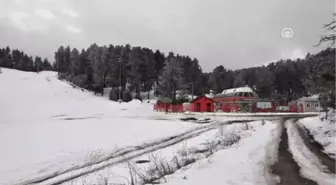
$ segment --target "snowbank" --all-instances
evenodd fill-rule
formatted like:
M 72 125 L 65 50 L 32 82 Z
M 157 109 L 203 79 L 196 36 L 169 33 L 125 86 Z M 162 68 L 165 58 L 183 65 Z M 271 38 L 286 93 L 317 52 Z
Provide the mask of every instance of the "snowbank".
M 296 113 L 287 113 L 273 112 L 247 113 L 237 113 L 229 112 L 231 113 L 223 112 L 206 112 L 202 113 L 198 112 L 187 112 L 183 114 L 191 115 L 195 115 L 210 116 L 215 116 L 222 117 L 220 116 L 235 117 L 258 117 L 277 116 L 285 116 L 283 115 L 292 116 L 307 115 L 312 116 L 316 116 L 320 113 L 314 112 Z
M 271 162 L 273 159 L 269 161 L 265 160 L 271 155 L 273 154 L 273 151 L 269 151 L 267 146 L 271 144 L 276 144 L 277 140 L 273 138 L 278 136 L 279 128 L 277 128 L 276 124 L 268 122 L 264 125 L 253 123 L 253 129 L 248 131 L 242 136 L 243 138 L 240 142 L 232 147 L 220 151 L 216 153 L 209 159 L 205 159 L 198 163 L 200 165 L 195 165 L 186 171 L 182 170 L 170 177 L 167 184 L 199 185 L 208 184 L 216 185 L 229 184 L 256 184 L 261 185 L 263 184 L 268 185 L 273 182 L 268 173 L 268 166 L 267 162 Z
M 322 112 L 320 117 L 305 118 L 300 120 L 299 123 L 303 124 L 310 132 L 313 136 L 315 140 L 324 146 L 324 152 L 328 154 L 332 154 L 329 156 L 335 158 L 336 150 L 336 132 L 335 117 L 335 113 L 330 112 L 328 116 L 329 116 L 329 119 L 327 120 L 322 121 L 320 118 L 326 114 Z
M 297 127 L 291 122 L 287 122 L 286 124 L 288 135 L 288 140 L 289 148 L 291 152 L 293 155 L 294 160 L 297 162 L 300 167 L 300 171 L 305 178 L 312 180 L 318 183 L 318 184 L 329 185 L 334 185 L 335 183 L 335 176 L 331 174 L 323 172 L 326 170 L 326 166 L 322 165 L 319 160 L 307 147 L 304 143 L 298 132 Z

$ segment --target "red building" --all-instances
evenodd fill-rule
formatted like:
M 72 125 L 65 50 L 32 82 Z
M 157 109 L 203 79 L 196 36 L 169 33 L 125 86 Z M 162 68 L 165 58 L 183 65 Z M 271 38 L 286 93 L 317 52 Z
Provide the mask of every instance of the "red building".
M 250 88 L 248 87 L 238 87 L 240 88 L 228 89 L 225 90 L 220 94 L 215 95 L 213 99 L 216 103 L 216 111 L 231 112 L 252 112 L 253 106 L 253 104 L 258 98 L 257 94 Z
M 209 98 L 205 96 L 200 96 L 195 99 L 191 101 L 190 110 L 192 112 L 214 112 L 214 100 Z

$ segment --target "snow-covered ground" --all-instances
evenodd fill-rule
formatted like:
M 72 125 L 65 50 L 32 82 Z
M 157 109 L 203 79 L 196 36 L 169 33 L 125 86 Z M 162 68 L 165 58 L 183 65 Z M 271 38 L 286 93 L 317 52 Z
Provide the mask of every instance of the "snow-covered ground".
M 286 124 L 288 135 L 288 142 L 290 151 L 293 155 L 293 157 L 300 167 L 300 173 L 305 177 L 318 183 L 318 184 L 325 185 L 334 185 L 335 183 L 335 175 L 325 172 L 327 169 L 327 167 L 323 165 L 314 153 L 310 151 L 299 134 L 297 127 L 292 123 L 288 122 Z
M 186 112 L 185 115 L 194 115 L 213 116 L 218 116 L 218 117 L 222 116 L 239 117 L 243 116 L 247 117 L 251 116 L 256 117 L 271 116 L 275 116 L 294 115 L 307 115 L 316 116 L 320 114 L 316 112 L 292 113 L 290 112 L 287 113 L 285 112 L 267 112 L 249 113 L 237 113 L 229 112 L 231 113 L 223 112 Z
M 300 119 L 300 123 L 304 125 L 310 132 L 313 136 L 315 140 L 324 146 L 324 149 L 325 153 L 330 154 L 331 157 L 335 158 L 336 150 L 336 131 L 335 112 L 331 110 L 328 114 L 328 119 L 321 120 L 321 118 L 325 117 L 325 113 L 321 113 L 320 117 L 305 118 L 301 120 Z
M 148 171 L 155 160 L 162 160 L 172 165 L 175 159 L 184 157 L 196 159 L 197 161 L 177 171 L 173 175 L 167 176 L 161 182 L 165 184 L 191 184 L 195 185 L 208 184 L 211 178 L 211 184 L 261 184 L 268 185 L 274 181 L 273 177 L 268 171 L 268 165 L 274 163 L 276 159 L 277 148 L 275 146 L 279 143 L 280 129 L 275 123 L 267 121 L 262 126 L 261 121 L 257 121 L 246 124 L 239 123 L 225 126 L 221 129 L 217 129 L 209 131 L 197 137 L 189 139 L 177 144 L 154 152 L 150 154 L 138 157 L 126 163 L 111 167 L 63 184 L 65 185 L 69 184 L 74 185 L 93 184 L 106 181 L 112 184 L 131 184 L 130 175 L 130 169 L 138 171 L 133 173 L 141 173 L 141 170 Z M 241 140 L 231 146 L 222 148 L 211 156 L 207 158 L 198 156 L 190 152 L 200 150 L 205 148 L 207 143 L 219 140 L 224 137 L 230 137 L 232 134 L 241 136 Z M 152 162 L 139 165 L 134 162 L 139 160 L 148 160 Z M 141 178 L 132 178 L 141 181 Z
M 268 185 L 274 182 L 273 176 L 268 171 L 268 165 L 272 164 L 276 159 L 277 151 L 276 146 L 279 141 L 278 139 L 280 135 L 280 129 L 275 123 L 267 122 L 263 127 L 260 122 L 255 122 L 249 126 L 253 126 L 253 129 L 241 133 L 242 140 L 231 147 L 217 152 L 209 159 L 204 159 L 187 170 L 182 170 L 170 177 L 167 184 L 196 185 L 210 184 L 214 185 L 231 184 L 238 184 L 236 185 L 249 184 Z
M 273 181 L 273 177 L 268 171 L 268 166 L 275 162 L 281 129 L 278 124 L 270 121 L 259 121 L 220 126 L 223 121 L 235 119 L 241 115 L 227 117 L 223 114 L 217 117 L 210 114 L 197 114 L 198 118 L 210 117 L 216 121 L 206 124 L 198 124 L 181 121 L 177 118 L 191 116 L 183 114 L 167 114 L 153 112 L 153 104 L 134 101 L 127 103 L 118 103 L 106 100 L 106 97 L 95 96 L 91 93 L 78 88 L 74 88 L 66 82 L 58 80 L 55 72 L 32 73 L 6 69 L 2 69 L 0 76 L 0 135 L 0 185 L 9 185 L 45 177 L 52 178 L 37 184 L 47 185 L 91 172 L 71 181 L 70 184 L 87 185 L 84 181 L 90 181 L 96 185 L 99 177 L 114 182 L 124 182 L 130 180 L 130 164 L 143 170 L 149 168 L 151 163 L 137 164 L 137 160 L 153 160 L 153 156 L 157 156 L 169 162 L 184 151 L 201 151 L 206 147 L 235 135 L 241 139 L 232 145 L 221 148 L 208 158 L 198 153 L 190 154 L 198 160 L 186 168 L 181 169 L 166 178 L 168 184 L 209 184 L 209 178 L 212 184 L 269 184 Z M 246 114 L 239 119 L 251 119 Z M 52 176 L 57 172 L 63 172 L 58 177 Z M 129 153 L 121 155 L 125 150 Z
M 107 154 L 125 146 L 134 145 L 179 133 L 199 126 L 191 123 L 171 120 L 156 120 L 152 118 L 159 117 L 153 113 L 151 104 L 143 104 L 137 101 L 119 104 L 96 96 L 89 92 L 84 92 L 79 89 L 75 89 L 67 83 L 57 79 L 55 72 L 32 73 L 6 69 L 2 69 L 0 76 L 0 115 L 0 184 L 5 184 L 30 178 L 42 173 L 47 173 L 81 164 L 94 154 L 99 155 Z

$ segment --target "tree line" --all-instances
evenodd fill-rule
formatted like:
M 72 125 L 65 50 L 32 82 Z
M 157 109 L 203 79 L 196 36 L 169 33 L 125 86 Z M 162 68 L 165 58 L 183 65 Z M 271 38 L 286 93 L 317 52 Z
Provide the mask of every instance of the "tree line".
M 8 47 L 0 49 L 0 67 L 11 68 L 26 71 L 31 71 L 38 72 L 44 70 L 54 70 L 58 72 L 59 77 L 71 82 L 80 87 L 89 89 L 94 86 L 107 87 L 112 87 L 114 90 L 113 100 L 119 99 L 118 93 L 120 88 L 122 98 L 126 101 L 133 98 L 128 92 L 134 92 L 138 97 L 140 92 L 146 92 L 155 91 L 156 96 L 169 97 L 176 100 L 176 95 L 178 90 L 182 90 L 189 94 L 200 95 L 208 93 L 212 90 L 219 94 L 225 89 L 243 86 L 248 86 L 254 89 L 261 98 L 269 98 L 277 100 L 280 103 L 285 103 L 303 96 L 320 93 L 332 103 L 335 99 L 335 48 L 331 47 L 323 50 L 316 54 L 307 54 L 305 58 L 293 60 L 289 59 L 271 63 L 266 66 L 255 67 L 236 70 L 227 69 L 222 65 L 216 67 L 212 72 L 208 73 L 203 72 L 197 59 L 188 56 L 176 54 L 171 52 L 166 55 L 158 50 L 154 51 L 148 48 L 140 47 L 133 47 L 129 45 L 118 45 L 100 46 L 93 44 L 86 49 L 79 50 L 75 48 L 60 46 L 55 53 L 55 61 L 52 66 L 47 59 L 42 60 L 41 57 L 35 57 L 29 56 L 23 52 L 16 49 L 12 50 Z
M 154 51 L 152 49 L 141 47 L 132 47 L 129 45 L 116 45 L 100 46 L 93 44 L 87 48 L 80 51 L 76 48 L 60 46 L 55 54 L 55 68 L 58 72 L 60 77 L 72 82 L 81 87 L 89 89 L 95 86 L 106 87 L 111 87 L 117 90 L 139 93 L 142 92 L 149 92 L 153 89 L 158 96 L 158 94 L 171 97 L 178 90 L 187 89 L 188 84 L 197 84 L 200 80 L 204 76 L 196 58 L 190 58 L 189 56 L 177 55 L 170 51 L 167 56 L 158 50 Z M 198 95 L 206 91 L 201 88 L 195 88 Z
M 15 69 L 26 71 L 37 72 L 47 70 L 53 70 L 53 68 L 47 58 L 42 59 L 42 58 L 38 56 L 34 57 L 28 55 L 22 51 L 15 49 L 11 50 L 10 46 L 5 48 L 0 48 L 0 67 Z
M 197 59 L 188 56 L 176 54 L 171 52 L 166 55 L 158 50 L 154 51 L 150 49 L 141 47 L 131 47 L 130 45 L 120 46 L 100 46 L 93 44 L 86 49 L 82 49 L 80 52 L 75 48 L 61 46 L 55 54 L 56 69 L 61 77 L 66 79 L 81 87 L 88 88 L 92 86 L 112 87 L 114 89 L 120 88 L 124 91 L 139 93 L 155 90 L 158 95 L 174 99 L 178 90 L 183 90 L 190 94 L 201 95 L 213 90 L 217 93 L 221 92 L 225 89 L 238 87 L 247 85 L 255 90 L 260 97 L 265 98 L 272 98 L 284 103 L 310 94 L 323 93 L 327 93 L 334 94 L 335 82 L 335 48 L 328 48 L 316 54 L 307 54 L 306 58 L 293 60 L 288 59 L 268 64 L 267 66 L 256 67 L 234 70 L 226 69 L 222 64 L 209 73 L 204 73 L 201 68 Z

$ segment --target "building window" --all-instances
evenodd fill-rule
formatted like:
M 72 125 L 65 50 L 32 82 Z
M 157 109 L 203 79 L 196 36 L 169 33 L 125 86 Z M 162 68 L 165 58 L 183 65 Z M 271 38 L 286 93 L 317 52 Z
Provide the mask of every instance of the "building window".
M 263 109 L 272 108 L 272 103 L 270 102 L 257 102 L 257 103 L 256 107 L 259 108 Z
M 310 106 L 310 104 L 308 102 L 307 105 L 308 109 Z
M 314 105 L 317 107 L 319 107 L 319 104 Z

